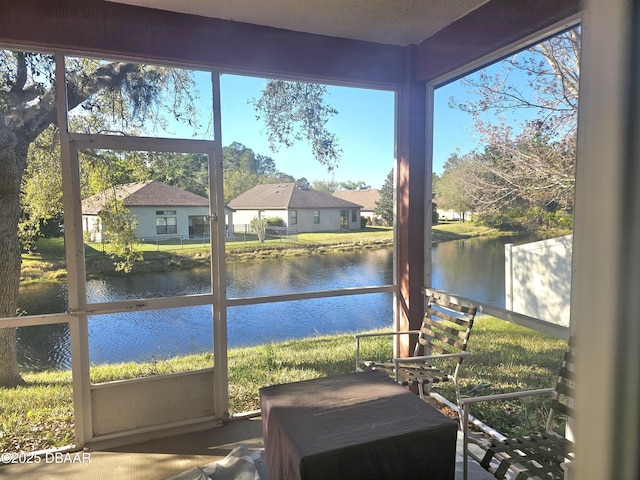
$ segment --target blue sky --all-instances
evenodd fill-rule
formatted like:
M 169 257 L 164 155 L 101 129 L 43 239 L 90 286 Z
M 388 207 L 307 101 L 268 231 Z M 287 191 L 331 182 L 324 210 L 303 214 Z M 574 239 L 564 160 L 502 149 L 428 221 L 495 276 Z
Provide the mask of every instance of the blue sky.
M 362 181 L 373 188 L 381 188 L 393 165 L 394 153 L 394 122 L 395 100 L 393 92 L 388 91 L 329 86 L 326 101 L 338 110 L 338 114 L 330 119 L 327 126 L 330 131 L 337 135 L 342 152 L 342 157 L 336 169 L 331 173 L 313 158 L 309 144 L 305 140 L 289 148 L 283 147 L 276 152 L 271 151 L 262 122 L 256 120 L 251 100 L 259 98 L 267 80 L 262 78 L 225 74 L 221 79 L 222 143 L 224 147 L 237 141 L 257 153 L 273 158 L 279 170 L 298 179 L 303 177 L 312 183 L 316 180 L 355 181 Z M 434 138 L 434 171 L 439 174 L 449 155 L 459 150 L 463 155 L 477 147 L 471 115 L 448 106 L 451 95 L 460 102 L 469 96 L 466 90 L 458 81 L 437 89 L 435 93 Z M 203 72 L 195 72 L 200 98 L 200 105 L 211 105 L 211 91 L 210 74 Z M 191 137 L 188 129 L 171 121 L 173 133 L 168 136 Z M 202 128 L 196 137 L 209 139 L 211 134 L 204 134 Z
M 222 112 L 222 141 L 225 146 L 235 141 L 243 144 L 256 152 L 273 158 L 278 169 L 297 178 L 304 177 L 311 182 L 315 180 L 362 181 L 374 188 L 380 188 L 393 165 L 394 151 L 394 93 L 387 91 L 370 90 L 342 87 L 329 87 L 327 101 L 340 112 L 329 121 L 327 128 L 338 136 L 343 153 L 337 169 L 332 174 L 315 160 L 307 143 L 301 142 L 290 148 L 283 147 L 277 152 L 271 152 L 262 124 L 255 119 L 255 113 L 248 101 L 259 97 L 266 80 L 258 78 L 224 75 L 221 80 Z M 440 173 L 444 162 L 458 147 L 464 154 L 473 148 L 470 117 L 466 113 L 451 109 L 447 105 L 449 96 L 463 93 L 463 89 L 457 84 L 436 91 L 436 121 L 434 127 L 434 171 Z

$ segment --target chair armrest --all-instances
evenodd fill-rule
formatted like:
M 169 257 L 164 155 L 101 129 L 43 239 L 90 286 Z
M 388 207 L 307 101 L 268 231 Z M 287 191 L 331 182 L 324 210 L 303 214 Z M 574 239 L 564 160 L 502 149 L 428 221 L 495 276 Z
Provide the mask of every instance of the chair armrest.
M 469 409 L 470 405 L 483 402 L 504 400 L 545 394 L 550 394 L 554 392 L 554 388 L 545 388 L 543 389 L 529 390 L 473 397 L 461 398 L 460 403 L 462 421 L 461 421 L 463 437 L 463 466 L 464 478 L 466 478 L 468 467 L 468 455 L 472 455 L 468 447 L 470 441 L 469 434 L 469 420 L 470 414 Z M 504 438 L 501 434 L 500 437 Z M 493 432 L 497 434 L 498 432 Z
M 467 357 L 473 354 L 470 352 L 456 352 L 458 353 L 441 354 L 437 354 L 431 355 L 410 357 L 398 358 L 394 358 L 393 361 L 395 363 L 423 363 L 428 360 L 438 359 L 453 358 L 460 358 Z
M 411 330 L 409 331 L 383 332 L 377 333 L 369 333 L 355 334 L 354 337 L 356 341 L 356 360 L 355 358 L 356 366 L 355 372 L 361 371 L 360 366 L 360 355 L 359 351 L 360 347 L 360 339 L 370 337 L 394 336 L 410 334 L 418 334 L 421 332 L 418 330 Z
M 474 397 L 461 398 L 460 402 L 462 405 L 479 403 L 489 401 L 497 401 L 536 395 L 546 394 L 550 394 L 554 392 L 554 388 L 546 388 L 542 389 L 529 390 L 523 391 L 511 392 L 500 394 L 496 394 Z
M 353 337 L 357 339 L 367 337 L 390 336 L 394 336 L 406 334 L 418 334 L 421 332 L 418 330 L 412 330 L 408 331 L 387 332 L 373 333 L 369 333 L 355 334 Z

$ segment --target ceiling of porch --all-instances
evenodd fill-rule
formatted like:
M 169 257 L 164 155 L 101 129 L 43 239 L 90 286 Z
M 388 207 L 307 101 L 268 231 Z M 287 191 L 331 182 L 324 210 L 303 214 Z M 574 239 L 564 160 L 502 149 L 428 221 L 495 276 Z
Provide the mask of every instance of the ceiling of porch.
M 489 0 L 262 0 L 107 0 L 133 5 L 278 28 L 316 34 L 402 46 L 417 44 Z

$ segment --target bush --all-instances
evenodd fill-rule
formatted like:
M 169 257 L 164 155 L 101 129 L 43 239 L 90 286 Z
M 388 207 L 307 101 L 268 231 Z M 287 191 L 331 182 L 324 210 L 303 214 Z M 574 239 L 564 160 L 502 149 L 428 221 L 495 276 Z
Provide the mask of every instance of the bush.
M 368 218 L 366 217 L 361 216 L 360 219 L 361 229 L 367 228 L 366 227 L 368 222 Z
M 540 207 L 532 208 L 516 208 L 488 214 L 482 214 L 479 219 L 484 225 L 503 230 L 528 231 L 534 232 L 543 229 L 555 228 L 562 229 L 571 229 L 573 225 L 573 217 L 571 213 L 560 211 L 548 211 Z
M 270 218 L 266 218 L 267 226 L 285 227 L 286 225 L 285 221 L 280 217 L 268 217 Z

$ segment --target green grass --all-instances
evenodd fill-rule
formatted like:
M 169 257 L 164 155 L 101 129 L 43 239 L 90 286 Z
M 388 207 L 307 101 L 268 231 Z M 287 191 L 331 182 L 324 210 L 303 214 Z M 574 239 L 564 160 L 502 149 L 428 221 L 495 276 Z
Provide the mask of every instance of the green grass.
M 0 422 L 0 452 L 34 451 L 43 448 L 49 448 L 67 445 L 74 443 L 72 395 L 70 371 L 31 373 L 24 374 L 25 385 L 10 389 L 0 389 L 0 412 L 2 416 Z
M 480 224 L 471 222 L 466 222 L 462 223 L 458 222 L 447 222 L 437 224 L 432 227 L 432 238 L 434 242 L 440 242 L 481 236 L 490 237 L 495 237 L 503 235 L 511 235 L 513 232 L 502 232 L 497 229 L 484 226 Z
M 64 240 L 61 238 L 48 239 L 42 238 L 37 241 L 36 250 L 32 253 L 22 255 L 21 278 L 21 283 L 24 284 L 35 282 L 62 281 L 66 278 L 66 265 L 64 245 Z
M 492 393 L 552 386 L 565 348 L 565 342 L 489 317 L 479 317 L 470 341 L 471 357 L 465 361 L 461 383 L 464 395 L 474 396 Z M 259 409 L 258 389 L 263 386 L 352 372 L 354 368 L 355 342 L 351 334 L 311 338 L 230 350 L 228 355 L 230 411 L 236 413 Z M 24 374 L 25 385 L 10 389 L 0 389 L 0 451 L 27 451 L 54 447 L 73 443 L 73 422 L 71 376 L 69 371 Z M 481 404 L 471 413 L 506 435 L 514 435 L 542 426 L 549 405 L 538 398 L 497 404 Z M 95 383 L 206 368 L 214 364 L 211 353 L 145 363 L 128 363 L 91 366 L 91 381 Z M 391 346 L 379 337 L 363 343 L 362 358 L 388 358 L 391 354 Z M 452 389 L 448 387 L 439 390 L 446 398 L 453 399 Z
M 566 347 L 566 341 L 552 337 L 490 317 L 480 317 L 472 333 L 469 350 L 473 354 L 464 364 L 461 382 L 461 392 L 463 396 L 476 396 L 522 390 L 545 388 L 554 386 Z M 481 403 L 473 407 L 472 414 L 492 427 L 508 436 L 521 435 L 543 427 L 549 410 L 549 396 L 501 402 Z M 453 398 L 450 387 L 446 398 Z
M 341 243 L 364 242 L 391 241 L 393 237 L 393 227 L 368 226 L 361 230 L 343 230 L 330 232 L 302 233 L 298 234 L 298 241 L 303 244 L 330 244 Z

